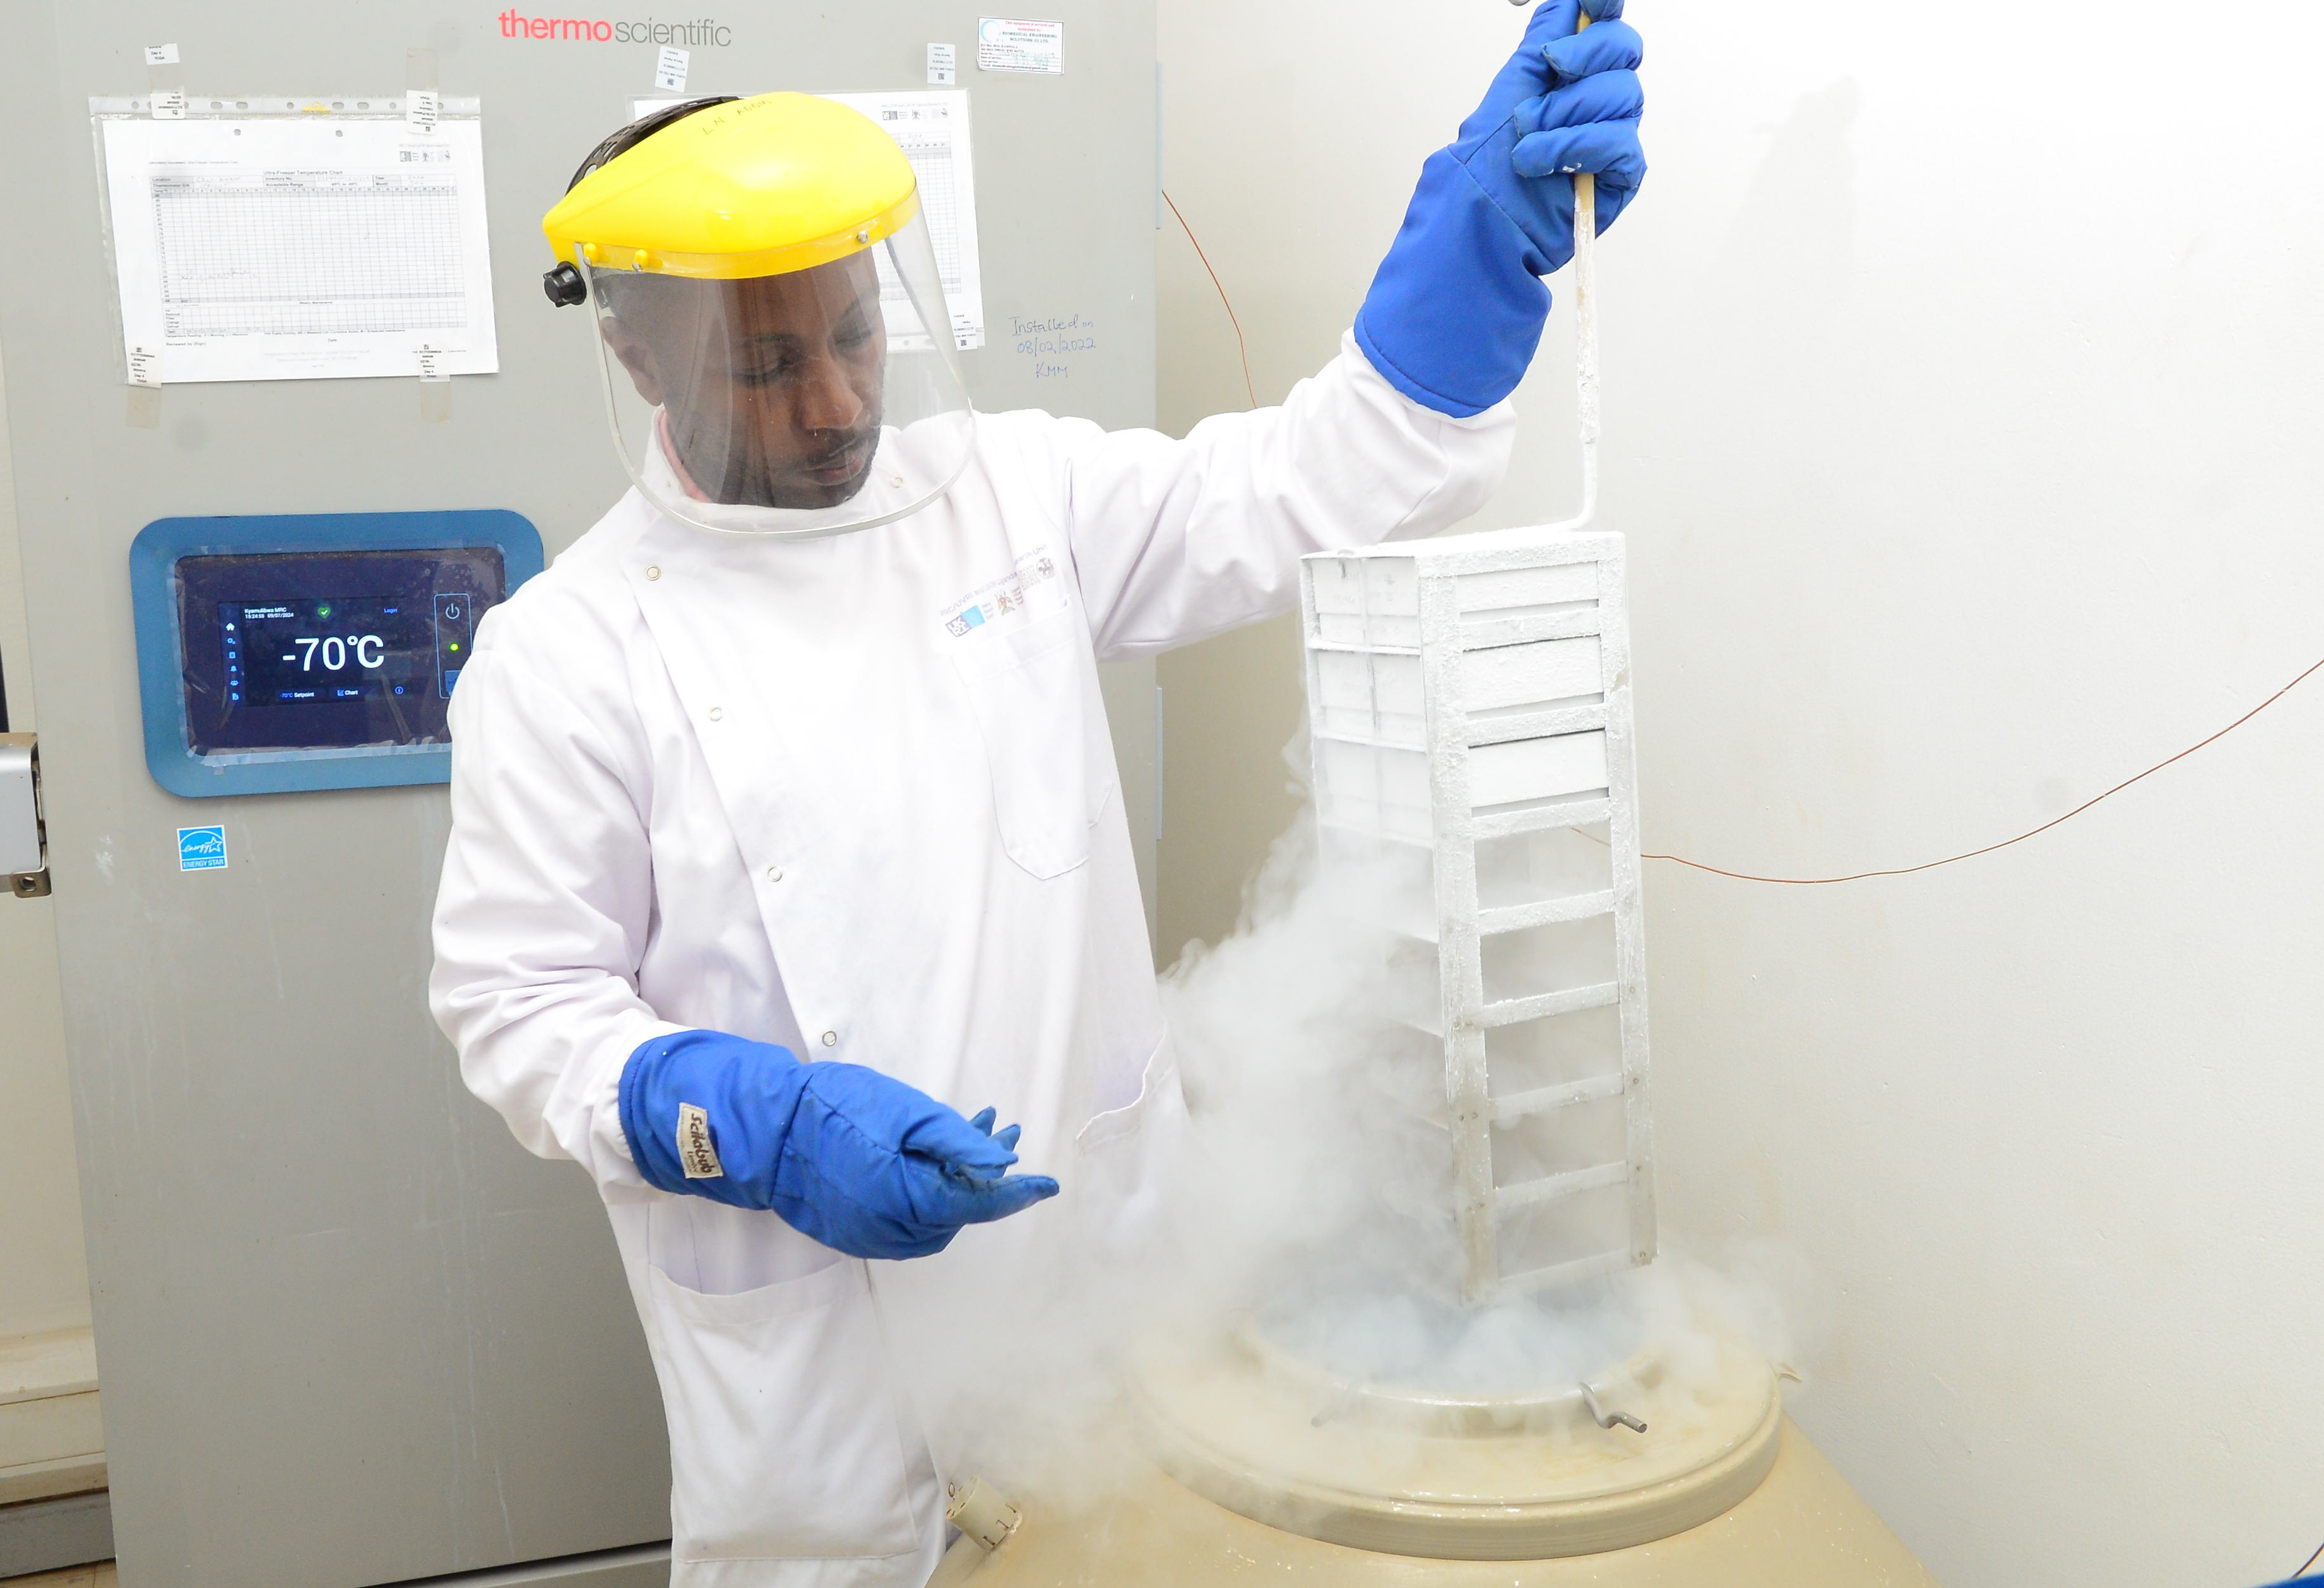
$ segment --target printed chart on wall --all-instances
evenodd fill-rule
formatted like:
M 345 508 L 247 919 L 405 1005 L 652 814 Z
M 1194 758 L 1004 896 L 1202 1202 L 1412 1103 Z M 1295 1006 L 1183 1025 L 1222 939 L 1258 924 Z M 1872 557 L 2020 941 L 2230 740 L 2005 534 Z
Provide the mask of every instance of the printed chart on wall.
M 977 238 L 967 90 L 938 90 L 883 94 L 835 93 L 825 97 L 850 106 L 882 125 L 896 139 L 914 168 L 958 348 L 968 350 L 984 345 L 984 321 Z M 917 317 L 883 256 L 881 262 L 882 301 L 892 333 L 918 330 Z
M 323 114 L 174 119 L 99 114 L 127 374 L 132 384 L 418 375 L 428 355 L 433 374 L 489 374 L 497 369 L 478 120 L 447 114 L 428 127 L 394 118 Z
M 953 89 L 866 93 L 833 93 L 820 96 L 852 106 L 886 128 L 902 148 L 914 170 L 957 346 L 964 351 L 983 346 L 985 336 L 974 198 L 974 182 L 967 90 Z M 879 258 L 884 317 L 890 337 L 904 339 L 927 335 L 914 309 L 883 254 Z M 682 100 L 642 97 L 632 102 L 633 119 Z

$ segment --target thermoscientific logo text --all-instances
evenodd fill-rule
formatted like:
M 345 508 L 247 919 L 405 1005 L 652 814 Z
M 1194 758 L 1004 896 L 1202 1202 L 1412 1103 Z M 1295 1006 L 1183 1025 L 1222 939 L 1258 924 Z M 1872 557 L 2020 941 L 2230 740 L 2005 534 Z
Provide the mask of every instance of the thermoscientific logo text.
M 502 38 L 577 42 L 641 43 L 675 46 L 724 47 L 731 43 L 732 28 L 706 18 L 678 22 L 661 22 L 651 17 L 629 22 L 566 17 L 528 16 L 512 7 L 497 16 Z

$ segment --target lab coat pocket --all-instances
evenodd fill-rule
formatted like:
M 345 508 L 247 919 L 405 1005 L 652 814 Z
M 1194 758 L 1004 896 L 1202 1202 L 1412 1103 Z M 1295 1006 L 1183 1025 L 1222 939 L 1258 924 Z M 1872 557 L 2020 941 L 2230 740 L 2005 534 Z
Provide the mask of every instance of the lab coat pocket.
M 1120 1258 L 1130 1258 L 1167 1239 L 1172 1179 L 1180 1171 L 1190 1122 L 1173 1051 L 1167 1033 L 1153 1049 L 1140 1073 L 1139 1089 L 1132 1102 L 1093 1116 L 1076 1134 L 1074 1145 L 1081 1236 Z
M 796 1279 L 732 1295 L 711 1295 L 680 1287 L 657 1268 L 647 1269 L 657 1326 L 651 1332 L 670 1436 L 675 1559 L 683 1561 L 886 1557 L 912 1552 L 920 1543 L 910 1502 L 914 1426 L 903 1417 L 890 1377 L 884 1335 L 863 1263 L 846 1260 Z
M 1115 762 L 1084 618 L 1070 606 L 1010 628 L 972 632 L 951 651 L 983 739 L 1001 845 L 1014 862 L 1037 878 L 1051 879 L 1077 868 L 1088 858 L 1090 833 L 1116 787 Z

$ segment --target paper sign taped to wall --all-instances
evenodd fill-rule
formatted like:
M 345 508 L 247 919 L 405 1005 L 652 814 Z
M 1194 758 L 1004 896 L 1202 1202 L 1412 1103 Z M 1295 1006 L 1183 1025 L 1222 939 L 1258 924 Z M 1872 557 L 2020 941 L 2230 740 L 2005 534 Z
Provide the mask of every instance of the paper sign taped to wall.
M 420 343 L 440 350 L 438 368 L 450 375 L 498 370 L 478 121 L 446 116 L 431 129 L 411 127 L 400 115 L 370 118 L 325 115 L 272 117 L 100 118 L 108 205 L 129 381 L 195 382 L 415 375 Z
M 1063 69 L 1063 22 L 987 17 L 979 20 L 978 66 L 982 70 L 995 72 L 1059 74 Z

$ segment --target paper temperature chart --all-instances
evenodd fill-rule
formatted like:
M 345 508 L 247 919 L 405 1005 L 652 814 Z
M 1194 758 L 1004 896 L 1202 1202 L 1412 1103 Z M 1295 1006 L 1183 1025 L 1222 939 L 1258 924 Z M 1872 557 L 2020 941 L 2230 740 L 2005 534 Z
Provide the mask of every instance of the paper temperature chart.
M 299 117 L 153 119 L 123 116 L 101 120 L 124 350 L 133 383 L 419 375 L 424 349 L 439 374 L 493 374 L 497 368 L 478 121 L 447 116 L 426 131 L 396 118 Z
M 914 169 L 958 348 L 965 350 L 983 346 L 984 329 L 967 91 L 960 88 L 887 93 L 840 93 L 823 96 L 856 109 L 885 128 L 903 150 Z M 892 330 L 918 330 L 916 315 L 882 257 L 882 300 Z M 898 327 L 899 307 L 913 325 Z

